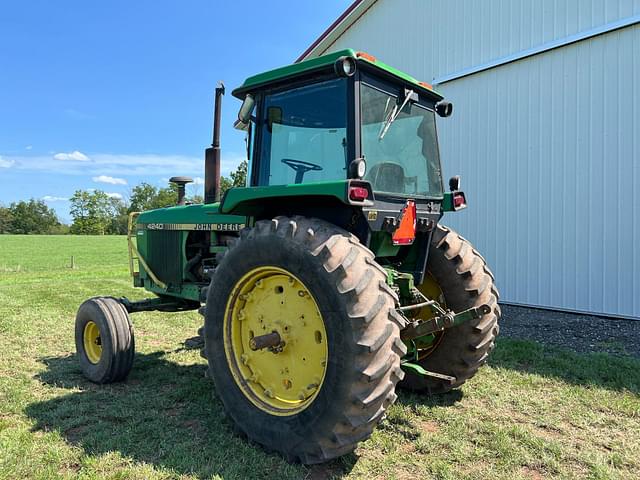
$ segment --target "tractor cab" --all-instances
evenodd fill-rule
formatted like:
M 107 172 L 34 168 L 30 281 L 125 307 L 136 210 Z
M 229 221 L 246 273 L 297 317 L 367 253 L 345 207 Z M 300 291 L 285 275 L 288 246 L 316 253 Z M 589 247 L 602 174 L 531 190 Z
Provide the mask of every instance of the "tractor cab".
M 316 66 L 310 61 L 252 77 L 232 93 L 244 102 L 235 127 L 249 131 L 250 186 L 286 185 L 350 179 L 360 179 L 369 182 L 376 196 L 404 198 L 443 200 L 443 187 L 435 120 L 436 111 L 445 116 L 451 114 L 451 107 L 428 84 L 420 82 L 385 65 L 369 54 L 345 50 L 322 58 Z

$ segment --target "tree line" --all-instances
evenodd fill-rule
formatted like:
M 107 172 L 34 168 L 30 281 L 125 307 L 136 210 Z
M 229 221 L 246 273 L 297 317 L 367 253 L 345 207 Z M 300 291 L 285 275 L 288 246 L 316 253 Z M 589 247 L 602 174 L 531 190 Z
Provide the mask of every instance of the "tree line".
M 53 209 L 48 207 L 43 200 L 33 199 L 11 203 L 7 208 L 0 205 L 0 234 L 68 234 L 91 235 L 111 235 L 126 234 L 129 213 L 171 206 L 176 204 L 177 196 L 177 187 L 173 184 L 163 188 L 159 188 L 144 182 L 134 186 L 128 199 L 112 198 L 106 192 L 99 190 L 76 190 L 70 200 L 70 213 L 73 220 L 70 226 L 61 222 Z M 242 186 L 246 185 L 247 161 L 242 161 L 236 170 L 231 172 L 230 177 L 221 177 L 221 193 L 234 186 Z M 186 199 L 193 203 L 202 203 L 202 196 L 194 195 Z

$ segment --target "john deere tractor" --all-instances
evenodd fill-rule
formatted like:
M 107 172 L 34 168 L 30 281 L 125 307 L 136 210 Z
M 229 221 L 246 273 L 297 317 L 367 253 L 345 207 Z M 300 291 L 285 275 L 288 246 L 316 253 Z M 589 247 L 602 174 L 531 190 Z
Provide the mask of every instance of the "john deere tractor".
M 199 310 L 205 321 L 200 333 L 209 375 L 229 417 L 246 436 L 292 461 L 316 464 L 347 453 L 368 437 L 396 399 L 396 385 L 427 394 L 440 393 L 458 387 L 475 374 L 494 347 L 500 313 L 494 278 L 483 258 L 465 238 L 441 224 L 442 215 L 467 207 L 458 176 L 450 179 L 448 192 L 443 187 L 435 117 L 449 117 L 453 106 L 431 87 L 365 53 L 345 50 L 250 77 L 232 93 L 243 102 L 235 126 L 247 132 L 248 186 L 228 190 L 220 200 L 220 114 L 224 85 L 216 88 L 213 145 L 205 151 L 205 203 L 189 204 L 184 197 L 185 177 L 174 177 L 179 192 L 176 206 L 131 215 L 129 239 L 130 263 L 134 285 L 152 293 L 154 298 L 133 302 L 125 298 L 99 297 L 86 300 L 78 310 L 75 333 L 79 360 L 86 377 L 99 384 L 125 380 L 134 362 L 134 332 L 128 315 L 135 312 Z

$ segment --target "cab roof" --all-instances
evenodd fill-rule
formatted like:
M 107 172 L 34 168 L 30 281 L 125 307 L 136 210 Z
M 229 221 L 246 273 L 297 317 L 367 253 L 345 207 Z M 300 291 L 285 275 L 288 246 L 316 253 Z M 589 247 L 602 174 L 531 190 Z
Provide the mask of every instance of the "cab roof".
M 356 51 L 352 49 L 346 49 L 332 53 L 296 63 L 264 72 L 247 78 L 241 86 L 233 90 L 232 94 L 239 99 L 244 99 L 246 93 L 259 89 L 269 84 L 277 82 L 290 77 L 295 77 L 318 70 L 326 69 L 331 66 L 341 57 L 345 56 L 353 58 L 360 64 L 365 63 L 374 67 L 374 68 L 398 78 L 398 79 L 408 83 L 420 90 L 424 91 L 441 98 L 444 96 L 434 90 L 432 86 L 427 83 L 419 81 L 413 77 L 390 66 L 382 62 L 373 56 L 363 52 Z

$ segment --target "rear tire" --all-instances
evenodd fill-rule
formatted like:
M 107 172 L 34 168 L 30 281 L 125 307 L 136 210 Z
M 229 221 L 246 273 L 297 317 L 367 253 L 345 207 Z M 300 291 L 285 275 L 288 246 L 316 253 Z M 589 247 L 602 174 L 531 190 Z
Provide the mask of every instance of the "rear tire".
M 399 336 L 402 322 L 395 312 L 396 296 L 387 285 L 384 270 L 375 263 L 373 254 L 361 244 L 355 236 L 325 221 L 301 217 L 280 217 L 273 220 L 258 221 L 254 228 L 242 230 L 240 238 L 225 254 L 216 270 L 209 289 L 205 317 L 205 347 L 211 373 L 217 392 L 236 427 L 250 439 L 290 460 L 308 464 L 323 462 L 352 451 L 358 443 L 368 438 L 386 410 L 396 399 L 395 385 L 403 376 L 399 360 L 407 351 Z M 299 407 L 278 407 L 261 400 L 259 386 L 269 398 L 273 391 L 263 381 L 266 371 L 286 358 L 288 346 L 276 353 L 266 352 L 255 360 L 252 351 L 242 355 L 247 369 L 234 360 L 237 337 L 228 330 L 235 321 L 233 306 L 238 302 L 242 312 L 249 311 L 251 316 L 237 316 L 241 322 L 253 322 L 254 316 L 267 322 L 275 310 L 291 325 L 289 332 L 307 328 L 309 316 L 288 315 L 287 311 L 271 307 L 270 297 L 261 297 L 264 311 L 252 311 L 247 299 L 258 298 L 254 290 L 241 290 L 253 273 L 267 269 L 291 275 L 291 285 L 302 285 L 314 300 L 326 338 L 325 363 L 321 385 L 314 396 L 300 397 Z M 254 285 L 262 292 L 282 292 L 281 286 L 273 288 L 267 277 Z M 252 378 L 245 373 L 253 365 L 258 365 Z M 299 364 L 291 363 L 291 369 L 298 368 Z M 293 352 L 297 343 L 290 343 Z M 294 387 L 299 378 L 292 378 Z
M 455 377 L 456 381 L 451 384 L 445 381 L 408 372 L 399 386 L 430 394 L 444 393 L 463 384 L 466 380 L 470 379 L 486 361 L 495 344 L 495 339 L 499 331 L 498 323 L 501 313 L 498 303 L 499 294 L 494 284 L 494 278 L 484 259 L 466 239 L 447 227 L 438 225 L 432 236 L 428 259 L 428 270 L 442 291 L 448 308 L 456 312 L 487 304 L 491 309 L 490 313 L 456 327 L 444 331 L 435 349 L 418 363 L 426 370 Z
M 128 313 L 121 302 L 111 297 L 96 297 L 87 300 L 80 306 L 76 316 L 75 329 L 75 341 L 78 360 L 83 373 L 90 381 L 101 384 L 116 382 L 125 379 L 131 370 L 135 353 L 134 335 Z

